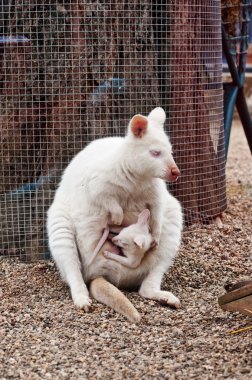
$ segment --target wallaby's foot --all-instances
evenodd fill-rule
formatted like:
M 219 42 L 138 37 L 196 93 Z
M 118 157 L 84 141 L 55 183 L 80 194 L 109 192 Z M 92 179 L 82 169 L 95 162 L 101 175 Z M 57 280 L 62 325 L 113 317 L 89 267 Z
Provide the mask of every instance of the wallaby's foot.
M 89 297 L 89 296 L 85 294 L 82 292 L 76 292 L 78 293 L 72 294 L 73 301 L 76 307 L 82 309 L 84 309 L 85 312 L 88 312 L 90 308 L 92 301 Z
M 159 300 L 159 302 L 163 305 L 167 305 L 175 307 L 177 309 L 181 307 L 181 304 L 179 299 L 170 292 L 166 291 L 161 291 L 163 294 Z
M 139 293 L 142 297 L 158 301 L 163 305 L 168 305 L 176 308 L 176 309 L 180 308 L 181 305 L 179 299 L 170 292 L 166 291 L 149 289 L 140 289 Z

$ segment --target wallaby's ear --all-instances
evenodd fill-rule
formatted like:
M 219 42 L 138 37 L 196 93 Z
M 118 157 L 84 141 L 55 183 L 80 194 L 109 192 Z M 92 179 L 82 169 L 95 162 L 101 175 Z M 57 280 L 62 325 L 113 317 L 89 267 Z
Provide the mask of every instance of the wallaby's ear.
M 139 215 L 138 217 L 138 221 L 137 223 L 141 225 L 145 225 L 149 223 L 150 215 L 150 211 L 148 209 L 144 209 Z
M 156 108 L 152 110 L 148 116 L 148 120 L 149 120 L 151 125 L 159 127 L 163 127 L 164 124 L 166 119 L 166 115 L 164 109 L 160 107 L 156 107 Z
M 140 138 L 146 133 L 148 124 L 148 120 L 145 116 L 138 114 L 139 115 L 135 115 L 130 121 L 129 127 L 131 131 L 135 137 Z
M 142 248 L 140 249 L 144 248 L 145 244 L 145 236 L 143 235 L 136 235 L 134 239 L 134 243 L 140 248 Z

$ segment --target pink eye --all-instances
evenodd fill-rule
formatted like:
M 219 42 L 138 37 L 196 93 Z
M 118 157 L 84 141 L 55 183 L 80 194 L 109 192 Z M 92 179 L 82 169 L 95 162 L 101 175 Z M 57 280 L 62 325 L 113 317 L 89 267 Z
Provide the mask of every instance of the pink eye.
M 162 154 L 160 153 L 162 152 L 154 150 L 150 150 L 151 155 L 154 157 L 158 157 Z

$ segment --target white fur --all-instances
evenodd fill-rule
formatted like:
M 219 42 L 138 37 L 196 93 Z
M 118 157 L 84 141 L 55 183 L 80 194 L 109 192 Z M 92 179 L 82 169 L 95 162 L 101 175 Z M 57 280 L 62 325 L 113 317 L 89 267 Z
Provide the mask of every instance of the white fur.
M 152 237 L 149 231 L 149 222 L 150 214 L 148 208 L 139 214 L 137 223 L 131 224 L 130 226 L 123 228 L 119 234 L 112 239 L 112 241 L 116 246 L 120 247 L 124 255 L 124 256 L 119 255 L 108 250 L 104 251 L 104 255 L 106 258 L 114 260 L 130 268 L 135 268 L 139 266 L 143 258 L 145 253 L 150 249 L 152 242 Z
M 132 126 L 130 121 L 128 133 L 125 138 L 114 137 L 101 139 L 94 141 L 73 158 L 64 173 L 53 202 L 48 212 L 48 221 L 47 225 L 50 250 L 63 278 L 70 287 L 73 300 L 76 306 L 88 310 L 91 302 L 86 285 L 90 280 L 99 276 L 104 276 L 111 282 L 122 288 L 140 287 L 139 292 L 142 296 L 178 306 L 180 301 L 169 292 L 161 291 L 160 286 L 163 275 L 170 266 L 179 248 L 182 226 L 182 214 L 179 202 L 167 192 L 163 179 L 169 179 L 171 170 L 175 165 L 172 155 L 171 145 L 162 125 L 165 118 L 164 112 L 160 107 L 151 112 L 147 119 L 148 125 L 146 132 L 141 138 L 135 136 L 132 132 Z M 89 267 L 87 264 L 101 236 L 110 215 L 113 222 L 117 224 L 121 223 L 123 217 L 126 224 L 130 224 L 136 221 L 138 213 L 145 208 L 149 208 L 151 213 L 151 231 L 160 245 L 148 253 L 136 269 L 128 268 L 112 260 L 107 260 L 101 253 Z M 149 153 L 153 150 L 162 152 L 159 157 L 154 157 Z

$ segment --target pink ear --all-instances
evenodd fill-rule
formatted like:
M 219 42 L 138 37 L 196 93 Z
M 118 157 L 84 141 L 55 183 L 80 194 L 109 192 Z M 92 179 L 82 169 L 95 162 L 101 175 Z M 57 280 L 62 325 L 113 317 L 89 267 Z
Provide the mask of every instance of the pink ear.
M 145 236 L 143 235 L 136 235 L 135 239 L 134 237 L 134 242 L 139 248 L 143 248 L 144 246 L 145 240 Z
M 136 115 L 131 119 L 130 124 L 130 126 L 131 130 L 135 137 L 140 138 L 145 134 L 147 130 L 148 122 L 147 118 L 141 115 Z
M 149 223 L 150 215 L 150 211 L 147 209 L 145 209 L 139 214 L 138 218 L 138 222 L 136 223 L 143 225 L 144 225 Z

